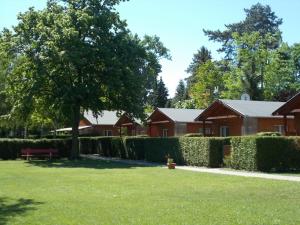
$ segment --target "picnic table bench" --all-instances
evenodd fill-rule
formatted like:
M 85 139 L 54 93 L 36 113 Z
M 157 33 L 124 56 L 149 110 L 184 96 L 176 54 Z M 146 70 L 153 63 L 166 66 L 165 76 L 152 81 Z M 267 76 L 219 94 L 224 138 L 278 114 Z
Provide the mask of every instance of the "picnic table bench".
M 51 159 L 58 156 L 58 151 L 57 149 L 47 148 L 49 149 L 33 148 L 23 148 L 25 149 L 21 149 L 21 157 L 23 157 L 29 160 L 33 157 L 40 158 L 47 158 Z

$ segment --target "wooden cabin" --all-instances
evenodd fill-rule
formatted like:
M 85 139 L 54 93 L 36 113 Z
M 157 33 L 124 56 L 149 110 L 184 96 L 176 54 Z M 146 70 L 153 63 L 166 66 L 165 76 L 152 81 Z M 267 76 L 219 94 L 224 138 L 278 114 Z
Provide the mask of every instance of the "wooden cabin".
M 287 117 L 286 120 L 281 116 L 275 116 L 271 114 L 285 103 L 281 102 L 259 101 L 241 100 L 224 100 L 220 99 L 215 101 L 196 118 L 197 121 L 201 121 L 205 124 L 206 121 L 210 121 L 212 132 L 215 136 L 238 136 L 255 134 L 259 132 L 279 132 L 283 134 L 287 134 L 295 131 L 294 120 L 293 116 Z M 286 122 L 286 133 L 284 128 Z
M 284 104 L 282 105 L 272 113 L 275 116 L 283 116 L 285 121 L 284 125 L 284 129 L 288 135 L 300 135 L 300 92 L 297 94 L 289 100 Z M 287 117 L 292 116 L 294 117 L 294 123 L 293 125 L 295 129 L 293 130 L 289 129 L 289 125 Z
M 123 135 L 130 136 L 142 135 L 147 134 L 147 128 L 145 127 L 140 119 L 130 117 L 127 113 L 123 113 L 121 117 L 118 120 L 115 125 L 119 130 L 119 133 Z
M 80 126 L 78 127 L 88 127 L 88 128 L 82 130 L 80 134 L 85 134 L 101 136 L 119 136 L 119 131 L 117 127 L 115 127 L 116 122 L 120 119 L 117 115 L 117 111 L 111 111 L 103 110 L 101 114 L 95 115 L 90 111 L 85 111 L 83 117 L 83 118 L 80 122 Z
M 195 109 L 186 109 L 164 108 L 157 108 L 148 118 L 148 135 L 152 137 L 162 137 L 181 136 L 188 133 L 203 133 L 203 126 L 202 121 L 195 121 L 196 117 L 201 114 L 203 110 Z M 209 136 L 211 135 L 210 121 L 206 121 L 207 124 L 205 130 L 206 135 Z

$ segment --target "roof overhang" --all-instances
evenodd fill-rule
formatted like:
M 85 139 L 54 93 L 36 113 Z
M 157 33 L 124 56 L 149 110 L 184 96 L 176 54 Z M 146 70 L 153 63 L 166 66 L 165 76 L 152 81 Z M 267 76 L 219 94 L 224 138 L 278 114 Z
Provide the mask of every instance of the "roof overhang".
M 271 114 L 274 115 L 284 115 L 282 116 L 290 115 L 294 115 L 296 113 L 300 112 L 300 92 L 298 93 L 290 99 L 284 104 Z
M 223 101 L 219 100 L 215 100 L 212 104 L 201 113 L 195 120 L 199 120 L 216 119 L 228 118 L 239 117 L 244 117 L 244 115 L 240 112 L 226 104 Z
M 169 117 L 169 116 L 164 113 L 158 108 L 156 108 L 150 115 L 147 119 L 147 121 L 151 122 L 151 123 L 155 123 L 153 122 L 152 122 L 151 117 L 153 117 L 153 115 L 157 114 L 155 113 L 160 113 L 165 116 L 165 117 L 169 119 L 170 121 L 168 121 L 169 122 L 172 121 L 170 122 L 176 122 L 174 120 Z M 154 122 L 158 122 L 160 121 L 156 121 Z
M 57 129 L 56 132 L 71 131 L 72 131 L 72 128 L 70 127 L 66 128 Z M 78 129 L 81 130 L 87 129 L 93 127 L 91 126 L 79 126 Z

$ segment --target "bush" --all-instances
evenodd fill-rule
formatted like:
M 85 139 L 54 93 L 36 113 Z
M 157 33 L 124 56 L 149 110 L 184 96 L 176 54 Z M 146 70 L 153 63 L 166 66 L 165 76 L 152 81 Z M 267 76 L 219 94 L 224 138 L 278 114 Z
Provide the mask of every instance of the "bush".
M 300 138 L 293 138 L 265 136 L 250 136 L 248 137 L 236 137 L 232 138 L 232 156 L 231 154 L 232 159 L 231 164 L 232 168 L 239 169 L 265 171 L 282 171 L 300 169 Z
M 229 139 L 221 138 L 195 137 L 184 137 L 160 138 L 138 137 L 80 137 L 80 154 L 99 154 L 100 156 L 111 157 L 117 157 L 125 159 L 140 160 L 145 160 L 154 162 L 165 163 L 167 154 L 178 164 L 184 164 L 198 166 L 218 167 L 222 165 L 223 155 L 223 146 L 227 141 Z M 20 154 L 21 148 L 57 148 L 61 157 L 67 157 L 70 155 L 71 147 L 71 139 L 40 139 L 36 140 L 24 139 L 0 139 L 0 158 L 7 159 L 16 159 Z
M 59 155 L 62 157 L 66 157 L 70 156 L 71 146 L 71 140 L 69 139 L 54 139 L 50 140 L 48 139 L 40 139 L 36 140 L 28 139 L 0 139 L 0 158 L 3 159 L 15 159 L 21 156 L 21 149 L 26 148 L 55 148 L 59 150 Z
M 186 164 L 194 166 L 218 167 L 222 164 L 223 156 L 223 149 L 224 139 L 222 138 L 210 138 L 204 137 L 200 138 L 192 137 L 184 137 L 180 138 L 180 143 L 184 159 Z
M 207 138 L 187 137 L 155 138 L 147 138 L 131 137 L 127 137 L 123 139 L 124 149 L 123 147 L 124 154 L 122 154 L 122 158 L 135 159 L 147 160 L 148 161 L 164 163 L 166 162 L 166 156 L 169 155 L 178 164 L 184 164 L 196 166 L 201 166 L 218 167 L 222 164 L 223 154 L 223 145 L 226 139 L 222 138 Z
M 277 132 L 260 132 L 255 135 L 259 136 L 282 136 L 281 133 Z
M 80 140 L 80 153 L 83 154 L 98 154 L 102 156 L 109 157 L 121 157 L 123 145 L 122 144 L 122 139 L 119 137 L 81 137 Z
M 184 137 L 203 137 L 203 134 L 199 133 L 187 133 L 189 134 L 185 134 Z

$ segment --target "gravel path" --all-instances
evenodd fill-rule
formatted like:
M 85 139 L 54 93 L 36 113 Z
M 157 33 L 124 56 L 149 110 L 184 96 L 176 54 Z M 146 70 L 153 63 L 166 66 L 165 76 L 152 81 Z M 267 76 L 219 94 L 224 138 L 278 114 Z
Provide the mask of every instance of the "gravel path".
M 180 166 L 176 166 L 176 170 L 177 169 L 196 172 L 209 173 L 224 175 L 238 176 L 247 177 L 258 178 L 269 179 L 285 181 L 289 181 L 300 182 L 300 176 L 281 175 L 264 173 L 258 172 L 236 171 L 237 170 L 228 170 L 220 168 L 208 168 L 202 167 Z M 166 168 L 166 166 L 162 164 L 154 163 L 138 160 L 126 160 L 117 158 L 103 157 L 96 155 L 81 155 L 82 158 L 85 158 L 97 160 L 107 160 L 120 163 L 124 163 L 133 165 L 150 166 L 159 166 L 165 168 Z

